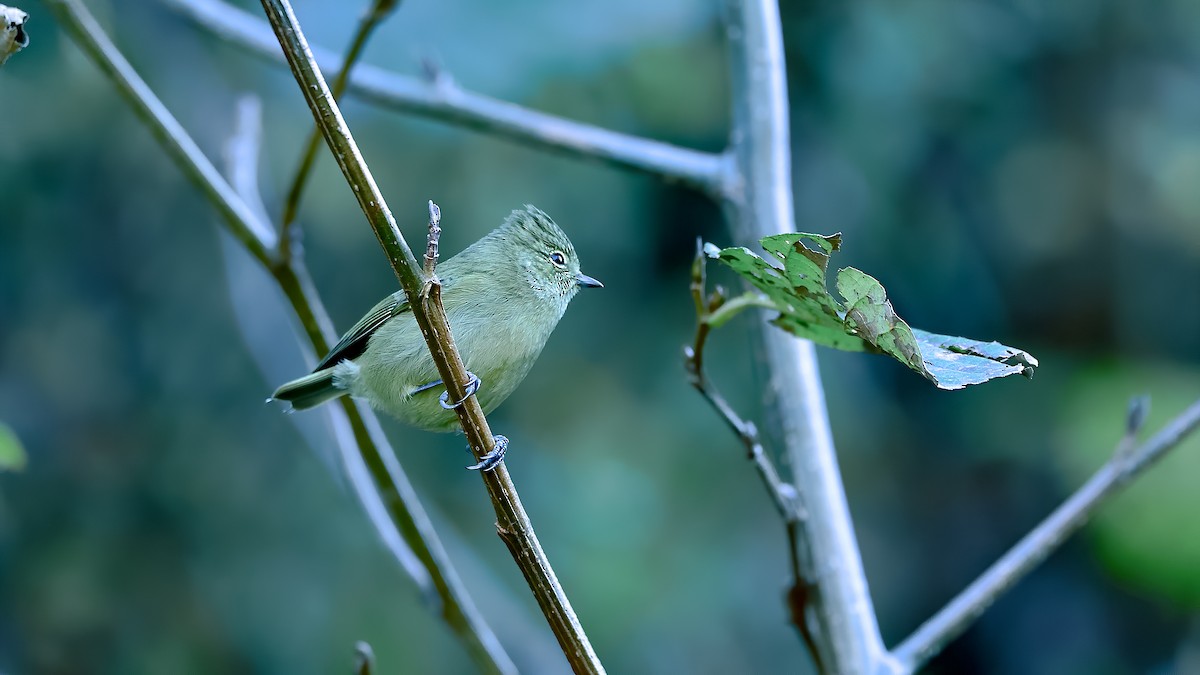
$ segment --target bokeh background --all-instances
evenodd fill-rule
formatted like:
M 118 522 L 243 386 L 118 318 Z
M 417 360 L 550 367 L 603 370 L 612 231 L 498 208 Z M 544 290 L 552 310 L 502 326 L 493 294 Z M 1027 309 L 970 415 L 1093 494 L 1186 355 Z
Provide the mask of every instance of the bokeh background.
M 1014 344 L 1041 358 L 1039 373 L 947 394 L 883 357 L 821 351 L 821 364 L 845 483 L 884 637 L 895 645 L 1083 481 L 1116 444 L 1130 395 L 1153 396 L 1152 430 L 1200 394 L 1200 8 L 1190 0 L 811 1 L 782 3 L 791 103 L 797 226 L 846 236 L 841 260 L 881 279 L 902 316 L 919 328 Z M 0 419 L 25 445 L 27 466 L 0 475 L 0 673 L 347 673 L 355 640 L 371 642 L 382 672 L 470 673 L 471 662 L 384 551 L 322 443 L 310 448 L 288 417 L 262 402 L 280 376 L 304 372 L 303 356 L 289 337 L 268 365 L 252 359 L 237 326 L 214 213 L 37 1 L 29 0 L 31 46 L 0 71 Z M 525 384 L 491 419 L 514 442 L 508 461 L 557 571 L 610 672 L 806 672 L 807 659 L 783 611 L 786 557 L 782 528 L 736 442 L 684 381 L 679 349 L 694 329 L 687 275 L 696 237 L 730 244 L 719 208 L 706 198 L 656 179 L 369 107 L 350 98 L 344 111 L 410 241 L 421 237 L 426 199 L 442 204 L 445 251 L 456 252 L 526 201 L 542 206 L 564 226 L 604 290 L 579 296 Z M 710 151 L 724 148 L 730 121 L 725 47 L 717 2 L 611 0 L 565 3 L 406 0 L 369 45 L 365 61 L 416 75 L 429 60 L 471 89 L 572 118 Z M 1117 500 L 931 665 L 930 673 L 1200 673 L 1200 444 L 1193 439 Z M 240 93 L 258 92 L 267 116 L 261 185 L 275 215 L 311 121 L 289 74 L 208 35 L 157 2 L 89 2 L 130 59 L 212 158 L 219 158 Z M 494 528 L 490 506 L 459 437 L 424 434 L 385 421 L 389 435 L 491 625 L 527 672 L 555 672 L 566 667 Z M 309 265 L 340 329 L 395 288 L 391 272 L 332 162 L 323 156 L 301 213 Z M 714 378 L 747 417 L 762 417 L 748 317 L 719 331 L 708 354 Z M 364 4 L 300 1 L 296 7 L 311 41 L 341 51 Z

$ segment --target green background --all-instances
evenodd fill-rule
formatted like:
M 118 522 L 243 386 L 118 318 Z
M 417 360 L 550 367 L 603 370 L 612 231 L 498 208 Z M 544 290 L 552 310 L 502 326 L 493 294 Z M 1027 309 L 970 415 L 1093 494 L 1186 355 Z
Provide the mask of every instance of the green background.
M 1191 0 L 1138 3 L 1117 0 L 783 2 L 798 229 L 845 235 L 839 259 L 880 279 L 899 313 L 916 328 L 1013 344 L 1042 361 L 1034 381 L 1015 378 L 945 393 L 886 357 L 821 351 L 821 364 L 845 483 L 885 641 L 895 645 L 1083 481 L 1117 443 L 1128 397 L 1151 393 L 1153 430 L 1200 393 L 1200 7 Z M 372 643 L 382 672 L 469 673 L 471 662 L 378 543 L 325 446 L 309 448 L 288 417 L 261 401 L 280 380 L 305 370 L 293 340 L 283 340 L 264 377 L 237 330 L 214 214 L 39 3 L 28 1 L 30 46 L 0 70 L 0 417 L 28 452 L 24 470 L 0 474 L 0 673 L 347 673 L 356 639 Z M 781 602 L 787 563 L 782 527 L 740 447 L 685 381 L 680 350 L 695 326 L 687 276 L 696 237 L 730 246 L 720 208 L 704 197 L 660 180 L 369 107 L 350 99 L 344 111 L 409 240 L 421 239 L 427 198 L 442 205 L 445 253 L 457 252 L 526 201 L 546 209 L 572 237 L 587 271 L 607 287 L 578 296 L 526 383 L 490 419 L 513 443 L 507 460 L 555 568 L 609 672 L 801 672 L 808 663 Z M 717 3 L 606 1 L 564 3 L 407 0 L 370 43 L 365 61 L 416 75 L 430 58 L 467 88 L 568 117 L 709 151 L 724 148 L 730 122 L 725 45 Z M 931 667 L 931 672 L 1030 673 L 1190 672 L 1200 658 L 1200 444 L 1193 440 L 1102 512 L 1102 517 L 1000 601 Z M 275 215 L 311 121 L 289 74 L 208 36 L 158 3 L 89 2 L 137 68 L 212 158 L 219 159 L 238 95 L 253 90 L 265 99 L 264 193 Z M 384 421 L 397 453 L 438 524 L 460 573 L 515 660 L 527 672 L 556 672 L 566 666 L 502 542 L 461 436 L 425 434 Z M 339 328 L 348 327 L 396 283 L 335 165 L 323 156 L 301 213 L 308 264 Z M 748 317 L 720 329 L 709 346 L 710 373 L 736 407 L 765 429 Z M 364 3 L 300 2 L 296 10 L 312 41 L 341 51 Z

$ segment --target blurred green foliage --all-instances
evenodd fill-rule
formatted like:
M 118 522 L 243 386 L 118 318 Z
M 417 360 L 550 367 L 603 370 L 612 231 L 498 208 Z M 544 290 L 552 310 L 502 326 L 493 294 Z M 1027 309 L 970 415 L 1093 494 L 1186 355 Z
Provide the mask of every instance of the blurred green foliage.
M 20 471 L 25 468 L 27 461 L 27 455 L 22 444 L 10 427 L 0 421 L 0 472 L 9 471 Z
M 1092 532 L 1098 555 L 1108 570 L 1140 592 L 1168 599 L 1196 610 L 1200 605 L 1200 537 L 1190 536 L 1196 531 L 1195 514 L 1200 513 L 1200 492 L 1197 488 L 1197 478 L 1200 474 L 1200 438 L 1190 438 L 1162 462 L 1162 466 L 1135 483 L 1096 519 Z M 1068 405 L 1062 428 L 1063 441 L 1057 459 L 1073 482 L 1082 481 L 1111 455 L 1112 438 L 1119 433 L 1119 424 L 1096 424 L 1096 411 L 1114 408 L 1146 381 L 1158 384 L 1146 428 L 1154 430 L 1165 424 L 1173 414 L 1195 400 L 1200 370 L 1172 365 L 1129 362 L 1123 363 L 1097 363 L 1081 374 L 1068 392 Z
M 1200 191 L 1200 2 L 998 0 L 782 2 L 791 102 L 797 227 L 847 236 L 846 264 L 873 271 L 911 323 L 1026 346 L 1043 361 L 1036 381 L 1013 379 L 947 395 L 886 360 L 823 350 L 821 356 L 836 442 L 881 628 L 890 644 L 904 637 L 1068 494 L 1117 442 L 1127 396 L 1146 391 L 1155 398 L 1149 432 L 1200 391 Z M 278 382 L 258 372 L 235 326 L 212 214 L 106 83 L 31 0 L 30 45 L 0 72 L 0 414 L 29 452 L 24 472 L 0 474 L 0 671 L 19 673 L 346 672 L 358 639 L 374 646 L 379 672 L 463 673 L 471 664 L 389 558 L 334 472 L 264 397 Z M 718 208 L 704 198 L 661 181 L 374 109 L 349 99 L 344 110 L 405 232 L 419 237 L 428 198 L 443 206 L 444 252 L 459 251 L 523 202 L 539 204 L 569 232 L 587 269 L 607 286 L 575 304 L 523 386 L 490 419 L 513 442 L 508 462 L 556 569 L 610 672 L 772 672 L 801 670 L 806 657 L 782 607 L 787 561 L 782 528 L 736 442 L 685 382 L 679 351 L 695 327 L 687 280 L 696 237 L 731 246 Z M 711 151 L 725 147 L 730 117 L 722 31 L 716 2 L 448 3 L 406 0 L 368 46 L 367 61 L 414 74 L 430 56 L 464 86 L 556 114 Z M 1023 674 L 1180 671 L 1197 642 L 1194 576 L 1184 566 L 1200 536 L 1193 503 L 1150 485 L 1110 504 L 1103 519 L 1016 588 L 931 666 L 933 671 Z M 263 193 L 275 209 L 311 122 L 290 76 L 198 31 L 156 2 L 89 2 L 135 65 L 211 157 L 219 157 L 238 93 L 258 91 L 266 108 Z M 493 527 L 491 511 L 458 436 L 435 436 L 388 424 L 389 435 L 483 611 L 526 672 L 559 671 L 562 661 Z M 300 214 L 311 270 L 339 328 L 348 326 L 395 282 L 333 163 L 321 160 Z M 740 412 L 766 429 L 746 321 L 716 332 L 707 352 L 709 373 Z M 307 0 L 296 5 L 311 41 L 340 49 L 359 14 Z M 1148 478 L 1186 484 L 1197 453 L 1193 443 Z M 303 372 L 298 350 L 280 344 L 280 368 Z

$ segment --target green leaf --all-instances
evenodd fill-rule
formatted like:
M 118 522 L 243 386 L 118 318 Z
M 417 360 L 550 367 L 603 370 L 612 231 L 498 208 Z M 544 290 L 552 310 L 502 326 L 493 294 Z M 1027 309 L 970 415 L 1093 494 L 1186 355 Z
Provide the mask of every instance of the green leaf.
M 1032 376 L 1038 361 L 1026 352 L 994 342 L 983 342 L 911 329 L 895 312 L 881 283 L 855 267 L 838 270 L 836 287 L 845 304 L 829 293 L 827 282 L 829 258 L 841 247 L 841 234 L 826 236 L 808 233 L 789 233 L 764 238 L 760 242 L 767 254 L 782 264 L 781 268 L 743 247 L 720 249 L 708 243 L 705 253 L 727 265 L 763 293 L 780 315 L 771 320 L 777 327 L 821 345 L 847 351 L 867 351 L 888 354 L 943 389 L 953 390 L 1018 373 Z
M 0 471 L 20 471 L 25 468 L 27 461 L 26 453 L 21 443 L 11 428 L 0 422 Z

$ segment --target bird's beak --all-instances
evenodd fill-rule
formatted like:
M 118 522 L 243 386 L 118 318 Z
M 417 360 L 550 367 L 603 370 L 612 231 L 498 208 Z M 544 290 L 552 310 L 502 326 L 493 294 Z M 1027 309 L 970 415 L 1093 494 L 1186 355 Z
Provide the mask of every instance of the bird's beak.
M 575 278 L 578 284 L 583 287 L 591 287 L 602 288 L 603 284 L 599 281 L 589 276 L 582 273 L 576 273 Z

